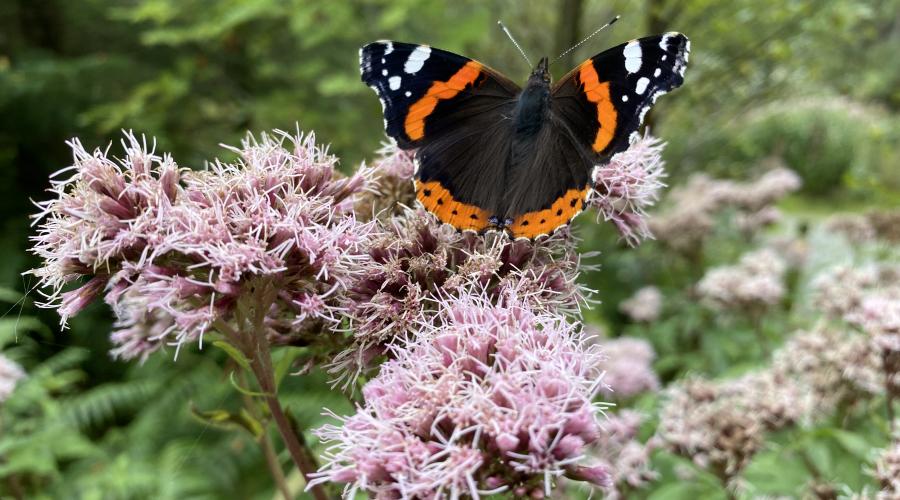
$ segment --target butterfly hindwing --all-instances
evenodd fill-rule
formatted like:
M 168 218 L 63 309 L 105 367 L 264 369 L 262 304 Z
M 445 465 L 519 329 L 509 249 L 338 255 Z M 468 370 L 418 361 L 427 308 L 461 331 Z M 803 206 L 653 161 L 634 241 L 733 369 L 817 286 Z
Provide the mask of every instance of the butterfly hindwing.
M 599 163 L 628 148 L 633 135 L 637 132 L 646 113 L 660 96 L 682 85 L 691 43 L 683 34 L 671 32 L 634 40 L 605 51 L 585 61 L 555 84 L 552 91 L 554 112 L 578 138 L 580 142 L 594 152 Z

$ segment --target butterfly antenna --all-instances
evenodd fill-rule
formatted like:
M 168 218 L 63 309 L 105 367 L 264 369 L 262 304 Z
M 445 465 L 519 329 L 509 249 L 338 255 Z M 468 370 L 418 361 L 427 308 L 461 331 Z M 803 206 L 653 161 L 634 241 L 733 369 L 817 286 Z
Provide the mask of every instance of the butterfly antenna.
M 527 56 L 521 47 L 514 38 L 511 33 L 507 28 L 502 22 L 498 20 L 498 24 L 519 51 L 523 57 L 531 67 L 532 64 Z
M 616 22 L 621 16 L 617 15 L 614 18 L 599 28 L 579 42 L 573 46 L 566 50 L 554 59 L 551 63 L 555 62 L 580 46 L 592 38 L 606 28 L 610 26 Z

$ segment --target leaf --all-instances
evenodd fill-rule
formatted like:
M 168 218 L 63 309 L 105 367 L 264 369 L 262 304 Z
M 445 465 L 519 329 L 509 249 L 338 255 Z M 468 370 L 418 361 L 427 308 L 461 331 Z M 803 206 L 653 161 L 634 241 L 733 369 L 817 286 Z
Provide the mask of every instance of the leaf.
M 223 409 L 205 410 L 199 410 L 193 402 L 190 403 L 190 411 L 193 416 L 202 422 L 219 428 L 228 429 L 239 427 L 249 432 L 254 438 L 258 438 L 262 435 L 264 428 L 262 424 L 248 413 L 245 409 L 241 409 L 239 413 L 235 414 Z
M 677 482 L 675 483 L 669 483 L 653 491 L 647 498 L 649 500 L 695 500 L 699 498 L 720 500 L 729 498 L 724 491 L 717 491 L 710 485 L 703 482 Z
M 306 352 L 305 348 L 287 347 L 280 349 L 273 354 L 274 361 L 274 372 L 276 387 L 280 387 L 282 381 L 289 371 L 294 361 Z
M 829 429 L 828 432 L 834 440 L 838 442 L 842 448 L 862 460 L 869 460 L 873 446 L 860 435 L 840 429 Z
M 19 302 L 23 296 L 20 292 L 13 289 L 8 288 L 4 287 L 0 287 L 0 302 L 10 303 L 14 304 Z
M 45 325 L 36 317 L 24 316 L 20 317 L 9 317 L 0 319 L 0 349 L 8 344 L 20 341 L 23 337 L 36 332 L 40 333 L 49 332 L 49 328 Z
M 229 379 L 232 386 L 237 390 L 243 394 L 254 397 L 268 397 L 270 394 L 263 392 L 253 391 L 245 388 L 240 385 L 234 377 L 235 373 L 233 370 L 229 375 Z
M 250 361 L 242 352 L 228 342 L 221 340 L 217 340 L 212 342 L 213 345 L 223 350 L 244 369 L 250 370 Z

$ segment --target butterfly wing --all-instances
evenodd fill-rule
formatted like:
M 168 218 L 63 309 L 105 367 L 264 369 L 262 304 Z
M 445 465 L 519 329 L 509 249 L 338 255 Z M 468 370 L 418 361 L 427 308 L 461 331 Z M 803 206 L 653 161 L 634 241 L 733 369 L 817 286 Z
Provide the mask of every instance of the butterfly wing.
M 595 163 L 603 163 L 617 153 L 627 149 L 640 126 L 646 113 L 660 96 L 680 86 L 683 82 L 690 49 L 690 41 L 682 33 L 669 33 L 633 40 L 605 51 L 585 61 L 554 85 L 552 92 L 552 111 L 556 117 L 578 141 L 595 155 Z
M 417 149 L 417 197 L 424 206 L 441 220 L 459 229 L 481 231 L 489 226 L 488 219 L 502 192 L 502 185 L 490 181 L 501 178 L 510 138 L 503 125 L 512 110 L 519 87 L 501 74 L 474 60 L 446 51 L 426 46 L 388 41 L 382 41 L 367 45 L 360 50 L 362 80 L 376 91 L 383 106 L 386 133 L 403 149 Z

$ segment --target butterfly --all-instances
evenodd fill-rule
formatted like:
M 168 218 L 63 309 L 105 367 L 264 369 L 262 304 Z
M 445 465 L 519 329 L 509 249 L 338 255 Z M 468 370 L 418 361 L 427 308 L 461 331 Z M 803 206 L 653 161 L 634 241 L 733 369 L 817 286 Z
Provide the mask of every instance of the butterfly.
M 552 84 L 546 56 L 536 65 L 523 89 L 504 75 L 475 60 L 430 46 L 388 41 L 373 42 L 360 49 L 361 80 L 375 90 L 382 104 L 386 134 L 402 149 L 415 150 L 416 171 L 414 180 L 417 200 L 439 220 L 465 232 L 503 231 L 513 238 L 536 239 L 564 227 L 583 210 L 591 192 L 592 168 L 606 163 L 636 139 L 644 116 L 659 96 L 682 85 L 691 43 L 683 34 L 672 32 L 633 40 L 607 50 L 581 63 L 556 83 Z

